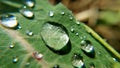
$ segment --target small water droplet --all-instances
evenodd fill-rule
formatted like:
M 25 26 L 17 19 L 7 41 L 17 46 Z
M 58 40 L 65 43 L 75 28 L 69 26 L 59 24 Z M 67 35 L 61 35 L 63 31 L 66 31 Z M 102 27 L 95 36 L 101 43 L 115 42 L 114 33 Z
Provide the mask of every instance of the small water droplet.
M 33 55 L 34 58 L 38 60 L 41 60 L 43 56 L 44 55 L 37 52 L 34 52 Z
M 0 24 L 5 27 L 10 28 L 14 28 L 18 25 L 18 21 L 17 21 L 15 16 L 10 14 L 7 14 L 0 17 Z
M 11 48 L 14 48 L 15 45 L 14 44 L 10 44 L 9 47 L 9 48 L 13 49 Z
M 81 48 L 89 57 L 94 58 L 95 56 L 94 48 L 90 41 L 88 40 L 82 40 L 81 43 Z
M 90 68 L 95 68 L 95 67 L 94 63 L 90 63 Z
M 90 52 L 94 50 L 94 48 L 91 43 L 90 41 L 86 40 L 82 40 L 81 43 L 81 48 L 85 51 L 89 53 Z
M 30 62 L 28 62 L 24 65 L 27 66 L 31 65 L 30 64 Z
M 61 15 L 64 15 L 65 13 L 66 12 L 61 12 Z
M 80 22 L 78 21 L 75 23 L 78 25 L 80 25 Z
M 57 64 L 52 67 L 54 68 L 60 68 L 58 64 Z
M 17 63 L 19 60 L 17 56 L 13 57 L 13 58 L 12 62 L 15 63 Z
M 54 12 L 53 11 L 49 11 L 49 16 L 52 17 L 54 16 Z
M 77 36 L 80 34 L 78 32 L 74 34 Z
M 25 1 L 25 5 L 31 8 L 35 6 L 35 2 L 32 0 L 25 0 L 24 3 Z
M 116 58 L 112 58 L 114 62 L 115 61 L 116 63 L 117 59 Z
M 83 57 L 79 54 L 75 53 L 72 58 L 72 63 L 74 67 L 79 68 L 84 68 L 85 66 L 84 62 L 83 61 Z
M 29 36 L 33 36 L 33 32 L 31 31 L 26 31 L 26 34 Z
M 73 33 L 74 31 L 74 29 L 72 27 L 70 31 Z
M 30 8 L 29 10 L 26 6 L 24 6 L 19 10 L 22 15 L 28 18 L 33 18 L 34 16 L 33 12 L 31 10 L 30 12 Z

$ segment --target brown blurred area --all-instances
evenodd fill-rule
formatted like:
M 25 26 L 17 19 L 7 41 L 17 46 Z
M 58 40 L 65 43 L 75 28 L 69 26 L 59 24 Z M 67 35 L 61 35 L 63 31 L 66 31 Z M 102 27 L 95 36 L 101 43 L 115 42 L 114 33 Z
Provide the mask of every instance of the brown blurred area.
M 70 10 L 72 11 L 77 20 L 84 22 L 94 30 L 100 35 L 107 40 L 108 43 L 113 47 L 120 53 L 120 19 L 117 23 L 117 24 L 110 25 L 100 24 L 97 23 L 100 16 L 100 12 L 106 10 L 118 12 L 120 12 L 120 0 L 49 0 L 49 2 L 53 5 L 57 5 L 58 3 L 62 3 L 64 5 Z

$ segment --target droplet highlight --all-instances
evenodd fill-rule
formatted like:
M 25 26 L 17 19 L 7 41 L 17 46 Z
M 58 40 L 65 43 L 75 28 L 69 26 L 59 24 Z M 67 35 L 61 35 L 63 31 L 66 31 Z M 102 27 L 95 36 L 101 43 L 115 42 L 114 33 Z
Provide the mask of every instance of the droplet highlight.
M 46 44 L 47 45 L 52 49 L 56 50 L 57 51 L 61 50 L 63 47 L 67 46 L 67 45 L 69 42 L 69 37 L 67 33 L 67 31 L 64 26 L 63 26 L 60 24 L 52 22 L 48 22 L 44 24 L 42 28 L 41 35 Z
M 24 6 L 19 10 L 22 15 L 28 18 L 33 18 L 34 16 L 33 12 L 25 6 Z
M 10 49 L 14 48 L 15 45 L 14 44 L 10 44 L 9 47 Z
M 35 34 L 31 31 L 26 31 L 26 35 L 31 36 L 33 36 Z
M 33 55 L 34 58 L 38 60 L 41 60 L 43 58 L 43 54 L 36 52 L 34 52 Z
M 53 11 L 49 11 L 49 16 L 52 17 L 54 16 L 54 12 Z
M 81 43 L 81 48 L 84 52 L 85 54 L 92 58 L 94 58 L 95 57 L 95 53 L 94 48 L 92 44 L 89 40 L 82 40 Z
M 31 8 L 35 6 L 35 2 L 32 0 L 24 0 L 25 5 Z
M 17 21 L 15 16 L 10 14 L 5 14 L 7 15 L 2 15 L 0 18 L 0 24 L 5 27 L 9 28 L 13 28 L 17 27 L 18 23 L 18 21 Z
M 53 68 L 60 68 L 58 64 L 57 64 L 52 67 Z
M 15 63 L 17 63 L 19 60 L 17 56 L 13 57 L 13 58 L 12 62 Z
M 61 12 L 61 15 L 65 15 L 65 12 Z
M 79 54 L 75 53 L 72 58 L 72 63 L 75 68 L 84 68 L 85 66 L 84 62 L 83 61 L 83 57 Z

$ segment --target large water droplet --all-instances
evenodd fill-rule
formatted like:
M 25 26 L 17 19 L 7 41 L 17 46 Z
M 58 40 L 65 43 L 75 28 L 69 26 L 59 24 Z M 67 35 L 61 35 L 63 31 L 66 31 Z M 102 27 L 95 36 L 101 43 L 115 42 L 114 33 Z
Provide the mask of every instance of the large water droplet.
M 41 35 L 46 44 L 47 45 L 51 48 L 57 51 L 61 50 L 62 48 L 66 47 L 69 41 L 69 37 L 68 36 L 67 31 L 64 26 L 63 26 L 60 24 L 52 22 L 47 22 L 49 23 L 45 23 L 43 26 L 41 33 Z
M 18 21 L 17 21 L 15 16 L 10 14 L 7 14 L 0 17 L 0 24 L 4 26 L 5 27 L 10 28 L 14 28 L 18 25 Z
M 34 52 L 33 55 L 35 59 L 40 60 L 42 59 L 43 55 L 43 54 L 36 52 Z
M 17 63 L 19 60 L 17 56 L 13 57 L 13 58 L 12 62 L 15 63 Z
M 83 57 L 79 54 L 75 53 L 72 58 L 72 63 L 75 68 L 84 68 L 85 66 L 84 62 L 83 61 Z
M 30 8 L 29 10 L 26 6 L 24 6 L 19 10 L 22 15 L 28 18 L 33 18 L 34 16 L 33 12 L 31 10 L 30 12 Z
M 81 48 L 86 54 L 87 55 L 90 57 L 94 58 L 95 56 L 94 48 L 92 44 L 89 40 L 82 40 L 81 43 Z
M 54 16 L 54 12 L 53 11 L 49 11 L 49 16 L 52 17 Z
M 31 8 L 35 6 L 35 2 L 32 0 L 24 0 L 25 5 Z
M 33 36 L 33 32 L 31 31 L 26 31 L 26 34 L 29 36 Z

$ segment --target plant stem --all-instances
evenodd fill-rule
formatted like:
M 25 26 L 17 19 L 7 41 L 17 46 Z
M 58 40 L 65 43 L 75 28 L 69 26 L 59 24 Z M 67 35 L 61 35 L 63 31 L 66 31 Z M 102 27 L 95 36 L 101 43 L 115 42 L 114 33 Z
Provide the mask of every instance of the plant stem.
M 87 25 L 83 24 L 88 32 L 90 32 L 94 38 L 95 37 L 99 42 L 101 42 L 104 46 L 105 47 L 112 53 L 119 59 L 120 59 L 120 54 L 113 48 L 106 42 L 94 31 L 89 27 Z

